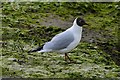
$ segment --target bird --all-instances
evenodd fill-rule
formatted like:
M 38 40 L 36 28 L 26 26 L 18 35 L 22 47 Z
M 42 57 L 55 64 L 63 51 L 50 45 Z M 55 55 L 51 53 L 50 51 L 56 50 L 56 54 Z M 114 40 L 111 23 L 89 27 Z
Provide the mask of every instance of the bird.
M 69 52 L 76 47 L 79 43 L 81 39 L 82 35 L 82 26 L 84 25 L 88 25 L 88 23 L 86 23 L 86 22 L 83 18 L 79 17 L 78 17 L 76 18 L 75 19 L 72 26 L 63 32 L 60 33 L 54 36 L 51 40 L 47 42 L 43 45 L 40 47 L 39 47 L 36 49 L 28 51 L 28 53 L 36 52 L 40 53 L 45 52 L 54 52 L 61 53 L 65 55 L 65 61 L 67 61 L 67 58 L 71 63 L 73 60 L 72 61 L 68 55 L 68 51 Z

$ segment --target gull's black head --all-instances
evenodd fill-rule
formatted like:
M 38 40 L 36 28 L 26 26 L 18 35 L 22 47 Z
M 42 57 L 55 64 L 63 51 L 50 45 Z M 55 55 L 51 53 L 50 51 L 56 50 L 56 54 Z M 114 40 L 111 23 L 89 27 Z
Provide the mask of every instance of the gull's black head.
M 79 26 L 88 25 L 85 21 L 85 20 L 79 17 L 78 17 L 76 21 L 77 25 Z

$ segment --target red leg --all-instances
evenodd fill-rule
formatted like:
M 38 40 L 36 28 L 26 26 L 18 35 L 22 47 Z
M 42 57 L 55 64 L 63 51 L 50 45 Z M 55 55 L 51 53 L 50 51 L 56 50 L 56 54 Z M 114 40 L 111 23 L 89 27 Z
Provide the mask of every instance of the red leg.
M 71 61 L 70 57 L 66 54 L 68 53 L 65 53 L 66 57 L 70 60 L 68 61 Z
M 67 61 L 67 54 L 65 52 L 65 61 Z
M 67 57 L 69 59 L 70 63 L 75 63 L 75 61 L 71 60 L 69 56 L 68 57 L 67 53 L 65 53 L 65 61 L 67 61 Z

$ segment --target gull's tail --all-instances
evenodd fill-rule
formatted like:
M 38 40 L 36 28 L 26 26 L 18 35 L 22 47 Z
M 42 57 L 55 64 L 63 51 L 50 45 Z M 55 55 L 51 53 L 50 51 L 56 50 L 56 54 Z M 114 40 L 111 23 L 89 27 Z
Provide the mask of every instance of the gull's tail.
M 43 49 L 43 45 L 42 47 L 39 47 L 33 50 L 28 51 L 28 53 L 36 52 L 42 50 Z

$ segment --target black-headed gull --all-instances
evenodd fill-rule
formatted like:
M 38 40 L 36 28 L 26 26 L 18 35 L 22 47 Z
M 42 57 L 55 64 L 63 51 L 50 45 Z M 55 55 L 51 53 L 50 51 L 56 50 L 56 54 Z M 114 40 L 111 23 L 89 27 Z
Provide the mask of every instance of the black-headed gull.
M 41 47 L 38 48 L 34 50 L 29 51 L 29 53 L 32 52 L 53 52 L 64 53 L 65 55 L 65 60 L 67 60 L 67 57 L 71 62 L 71 60 L 67 54 L 67 52 L 68 52 L 75 48 L 79 43 L 81 39 L 82 33 L 82 26 L 84 25 L 88 25 L 85 21 L 85 20 L 79 17 L 75 19 L 73 23 L 72 27 L 69 28 L 65 31 L 61 33 L 60 33 L 53 37 L 51 41 L 47 42 Z

